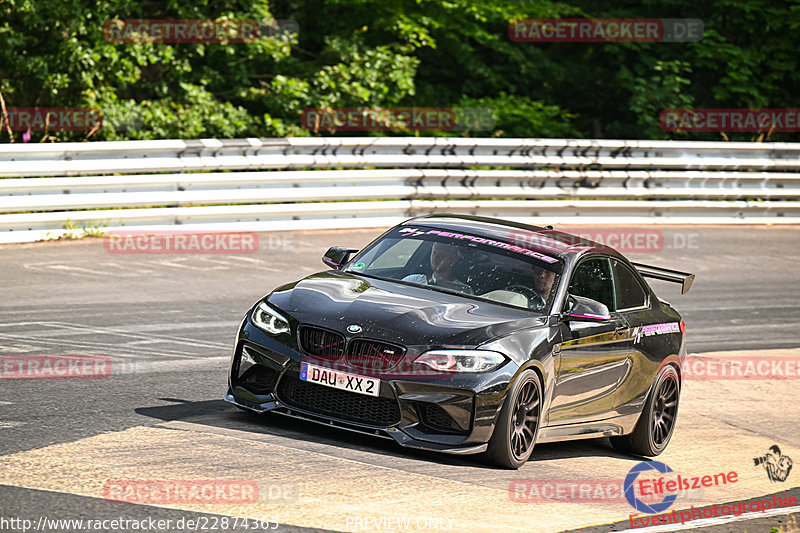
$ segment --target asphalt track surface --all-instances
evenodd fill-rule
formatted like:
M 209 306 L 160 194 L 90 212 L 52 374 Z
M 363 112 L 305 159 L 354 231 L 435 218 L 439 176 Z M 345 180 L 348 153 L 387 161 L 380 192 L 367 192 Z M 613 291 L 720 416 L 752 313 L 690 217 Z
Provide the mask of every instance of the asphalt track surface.
M 184 255 L 110 254 L 99 240 L 0 246 L 0 356 L 89 355 L 110 357 L 113 371 L 107 379 L 0 379 L 0 531 L 22 531 L 23 518 L 44 531 L 98 530 L 76 525 L 46 528 L 39 519 L 109 520 L 116 518 L 173 520 L 169 528 L 153 527 L 151 531 L 314 531 L 560 531 L 591 527 L 597 532 L 629 529 L 632 506 L 623 498 L 559 497 L 520 501 L 511 488 L 533 480 L 539 488 L 591 483 L 594 488 L 622 481 L 639 459 L 616 454 L 604 440 L 539 445 L 529 463 L 516 472 L 491 469 L 475 459 L 409 451 L 388 442 L 277 417 L 255 417 L 221 402 L 233 335 L 246 309 L 275 286 L 324 269 L 319 257 L 331 244 L 361 247 L 379 234 L 379 230 L 262 233 L 256 254 Z M 695 287 L 684 296 L 669 284 L 652 282 L 656 292 L 679 308 L 688 326 L 689 352 L 722 358 L 769 356 L 797 359 L 800 354 L 800 227 L 663 227 L 663 249 L 652 253 L 628 254 L 632 259 L 696 273 Z M 757 499 L 785 490 L 799 498 L 800 471 L 791 471 L 785 482 L 772 482 L 752 460 L 776 443 L 787 457 L 800 458 L 800 391 L 795 380 L 728 381 L 699 380 L 684 383 L 679 421 L 670 446 L 658 459 L 686 477 L 736 471 L 737 483 L 682 493 L 670 510 Z M 103 487 L 110 480 L 243 480 L 258 483 L 258 501 L 209 504 L 174 503 L 143 505 L 105 501 Z M 739 516 L 738 521 L 685 524 L 708 531 L 769 531 L 770 527 L 800 528 L 795 517 L 776 509 Z M 265 519 L 263 524 L 223 528 L 218 522 L 222 515 Z

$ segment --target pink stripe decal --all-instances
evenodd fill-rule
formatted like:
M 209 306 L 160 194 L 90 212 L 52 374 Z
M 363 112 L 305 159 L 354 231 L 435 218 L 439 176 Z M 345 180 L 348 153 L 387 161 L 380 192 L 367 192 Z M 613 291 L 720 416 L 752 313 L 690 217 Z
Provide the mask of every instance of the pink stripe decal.
M 401 228 L 400 233 L 406 236 L 414 236 L 428 234 L 433 234 L 442 237 L 454 239 L 469 240 L 476 243 L 483 244 L 512 251 L 524 255 L 536 258 L 551 264 L 558 262 L 558 259 L 546 255 L 536 251 L 511 244 L 490 239 L 464 234 L 433 229 L 425 231 L 412 227 Z

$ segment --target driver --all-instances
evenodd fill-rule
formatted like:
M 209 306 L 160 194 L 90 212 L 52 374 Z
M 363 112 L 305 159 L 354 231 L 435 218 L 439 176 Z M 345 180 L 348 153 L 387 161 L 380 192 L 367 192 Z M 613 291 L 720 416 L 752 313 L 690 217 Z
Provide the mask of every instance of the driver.
M 550 300 L 551 293 L 555 279 L 555 272 L 549 270 L 544 268 L 538 268 L 534 275 L 534 289 L 541 295 L 545 302 Z
M 423 274 L 412 274 L 405 277 L 401 280 L 428 285 L 433 285 L 469 294 L 473 292 L 470 286 L 457 279 L 452 270 L 459 260 L 458 247 L 451 244 L 440 242 L 435 242 L 431 249 L 430 262 L 432 273 L 430 277 Z

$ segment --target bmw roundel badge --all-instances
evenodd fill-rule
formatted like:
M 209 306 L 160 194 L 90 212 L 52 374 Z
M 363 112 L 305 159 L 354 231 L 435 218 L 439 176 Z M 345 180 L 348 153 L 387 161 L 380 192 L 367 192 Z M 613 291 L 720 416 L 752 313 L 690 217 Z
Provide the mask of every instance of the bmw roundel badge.
M 349 326 L 348 325 L 347 331 L 351 333 L 359 333 L 363 330 L 362 329 L 359 325 L 354 324 Z

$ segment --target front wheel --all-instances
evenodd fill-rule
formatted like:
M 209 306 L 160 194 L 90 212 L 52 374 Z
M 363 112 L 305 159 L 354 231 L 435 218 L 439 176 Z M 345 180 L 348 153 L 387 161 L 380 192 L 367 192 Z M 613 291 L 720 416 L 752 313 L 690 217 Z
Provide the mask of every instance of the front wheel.
M 661 369 L 655 381 L 653 389 L 634 430 L 630 435 L 610 438 L 611 442 L 615 449 L 624 453 L 645 456 L 656 456 L 662 453 L 668 445 L 674 430 L 677 415 L 680 393 L 680 381 L 677 370 L 670 364 Z
M 504 468 L 519 469 L 531 456 L 537 437 L 541 415 L 542 397 L 542 388 L 538 375 L 531 369 L 522 372 L 512 386 L 505 400 L 492 436 L 489 442 L 486 455 L 490 463 Z

